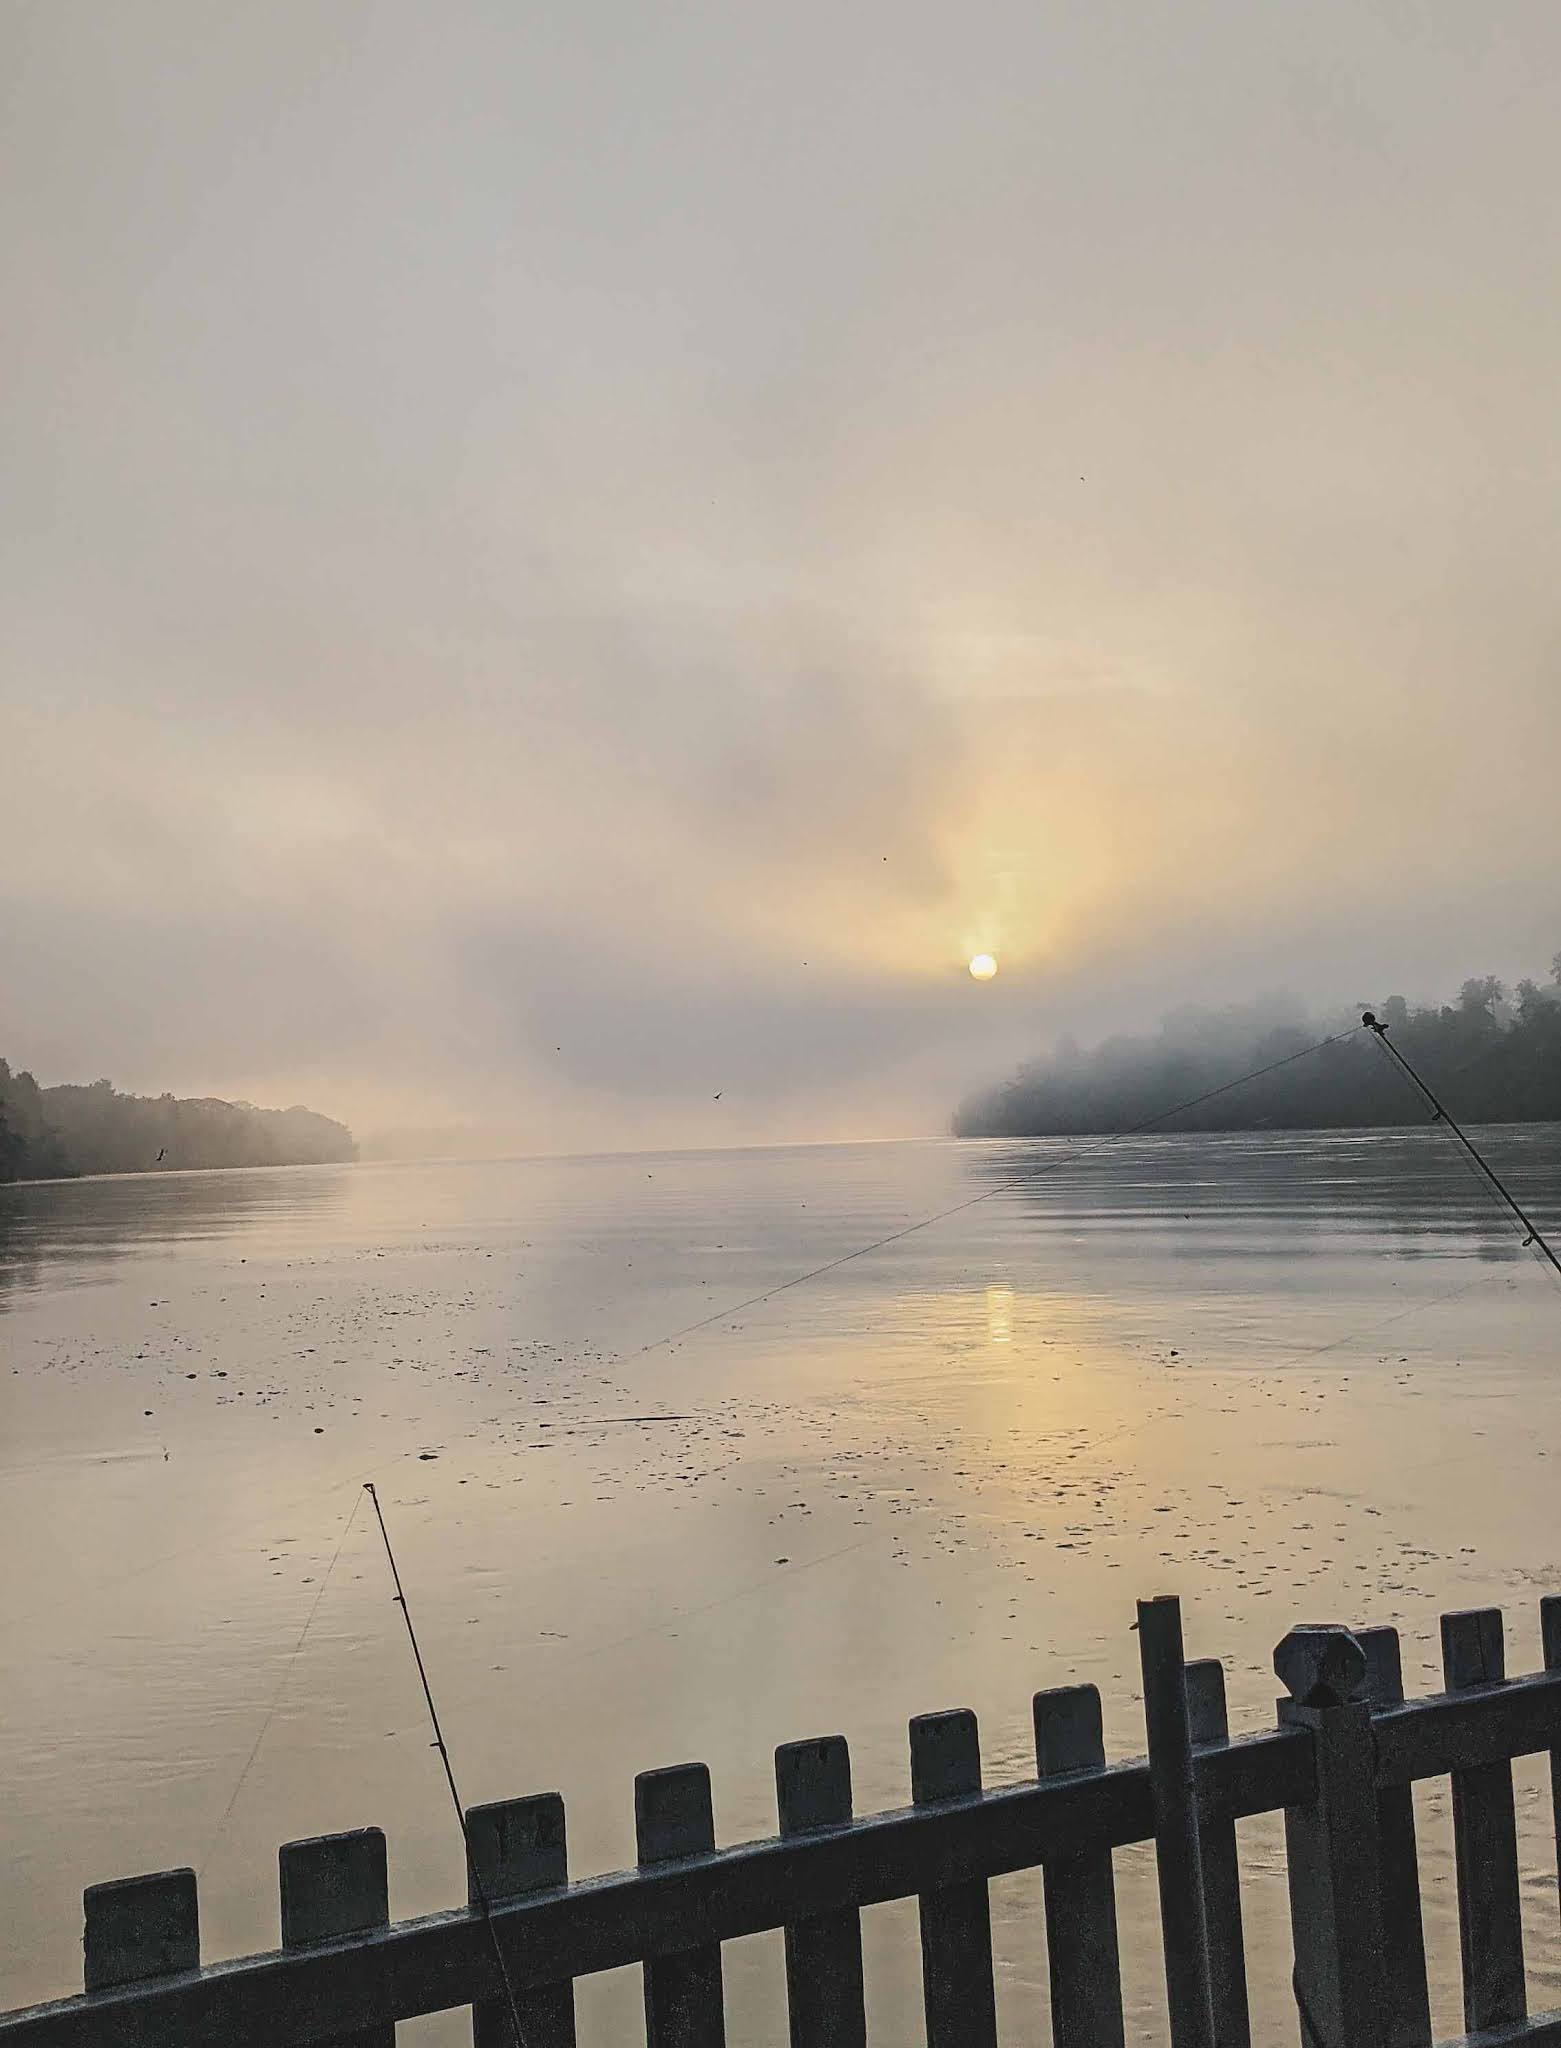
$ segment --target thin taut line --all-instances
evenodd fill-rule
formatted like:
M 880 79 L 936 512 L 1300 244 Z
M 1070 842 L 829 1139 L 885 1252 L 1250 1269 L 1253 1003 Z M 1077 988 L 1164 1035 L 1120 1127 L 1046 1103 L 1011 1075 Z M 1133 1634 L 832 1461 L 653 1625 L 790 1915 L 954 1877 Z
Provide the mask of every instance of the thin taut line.
M 474 1856 L 469 1830 L 430 1685 L 375 1486 L 367 1481 L 364 1487 L 373 1505 L 395 1586 L 395 1602 L 401 1609 L 434 1735 L 433 1747 L 438 1750 L 463 1842 L 469 1877 L 490 1939 L 501 1976 L 517 2048 L 526 2048 L 517 1995 L 493 1920 L 491 1904 Z
M 1158 1125 L 1342 1041 L 1349 1033 L 1336 1033 L 1175 1104 L 1121 1130 L 1102 1134 L 1080 1149 L 1045 1160 L 1021 1177 L 996 1182 L 975 1194 L 776 1284 L 766 1291 L 713 1312 L 681 1328 L 640 1346 L 633 1356 L 639 1359 L 727 1318 L 767 1303 L 779 1295 L 907 1238 L 1008 1191 L 1024 1189 L 1038 1176 L 1071 1167 L 1106 1147 L 1148 1131 Z
M 1490 1165 L 1425 1081 L 1388 1037 L 1388 1027 L 1368 1011 L 1363 1013 L 1362 1022 L 1403 1071 L 1433 1111 L 1433 1120 L 1443 1122 L 1468 1154 L 1480 1172 L 1525 1230 L 1525 1245 L 1536 1245 L 1557 1274 L 1561 1276 L 1561 1260 L 1538 1226 L 1519 1204 L 1505 1183 Z

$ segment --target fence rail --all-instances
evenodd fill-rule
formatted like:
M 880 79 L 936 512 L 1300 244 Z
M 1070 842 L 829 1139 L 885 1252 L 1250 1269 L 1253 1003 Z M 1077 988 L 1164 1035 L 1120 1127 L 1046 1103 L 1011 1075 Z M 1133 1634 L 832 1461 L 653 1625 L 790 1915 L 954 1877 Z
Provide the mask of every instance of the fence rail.
M 287 1844 L 280 1852 L 280 1950 L 201 1967 L 195 1873 L 184 1869 L 91 1886 L 84 1895 L 84 1993 L 0 2016 L 0 2048 L 299 2048 L 315 2042 L 393 2048 L 396 2021 L 469 2005 L 476 2048 L 514 2048 L 513 1993 L 524 2048 L 569 2048 L 575 2039 L 573 1981 L 613 1967 L 643 1966 L 648 2048 L 718 2048 L 724 2039 L 721 1943 L 782 1928 L 792 2048 L 851 2048 L 866 2041 L 859 1910 L 891 1899 L 918 1899 L 928 2048 L 996 2048 L 988 1879 L 1027 1868 L 1041 1869 L 1056 2048 L 1119 2048 L 1124 2036 L 1112 1851 L 1155 1841 L 1172 2048 L 1249 2048 L 1237 1820 L 1284 1812 L 1298 2016 L 1305 2048 L 1431 2048 L 1412 1783 L 1450 1778 L 1465 2018 L 1471 2041 L 1561 2046 L 1561 2013 L 1529 2019 L 1526 2004 L 1511 1759 L 1548 1751 L 1561 1839 L 1561 1597 L 1542 1602 L 1543 1673 L 1506 1680 L 1499 1611 L 1443 1616 L 1444 1694 L 1405 1702 L 1393 1629 L 1297 1628 L 1277 1648 L 1274 1665 L 1288 1691 L 1274 1731 L 1228 1740 L 1221 1665 L 1183 1661 L 1179 1608 L 1169 1599 L 1139 1604 L 1149 1759 L 1106 1763 L 1097 1690 L 1079 1685 L 1035 1697 L 1036 1780 L 983 1790 L 975 1717 L 964 1710 L 918 1717 L 910 1728 L 912 1806 L 854 1817 L 847 1746 L 839 1736 L 786 1745 L 776 1754 L 778 1836 L 716 1849 L 707 1770 L 699 1763 L 643 1774 L 636 1782 L 637 1869 L 569 1883 L 563 1800 L 551 1793 L 471 1809 L 467 1818 L 477 1906 L 391 1923 L 384 1834 L 372 1828 Z

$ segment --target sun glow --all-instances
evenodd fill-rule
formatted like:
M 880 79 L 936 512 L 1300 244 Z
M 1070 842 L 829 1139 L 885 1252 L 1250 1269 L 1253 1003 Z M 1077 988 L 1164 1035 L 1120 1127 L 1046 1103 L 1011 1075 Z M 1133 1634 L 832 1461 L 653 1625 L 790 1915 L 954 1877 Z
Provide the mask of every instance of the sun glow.
M 988 953 L 980 953 L 969 959 L 968 970 L 971 977 L 979 981 L 986 981 L 992 979 L 998 971 L 998 965 L 995 957 Z

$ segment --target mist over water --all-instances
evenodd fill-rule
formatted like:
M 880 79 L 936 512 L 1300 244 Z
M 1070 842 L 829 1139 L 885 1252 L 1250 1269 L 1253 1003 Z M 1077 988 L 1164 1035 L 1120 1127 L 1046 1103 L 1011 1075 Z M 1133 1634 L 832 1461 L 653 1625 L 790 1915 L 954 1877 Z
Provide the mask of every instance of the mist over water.
M 957 1703 L 979 1711 L 988 1783 L 1031 1775 L 1030 1694 L 1075 1678 L 1101 1685 L 1112 1754 L 1141 1753 L 1132 1600 L 1165 1588 L 1183 1595 L 1191 1652 L 1224 1657 L 1238 1727 L 1272 1721 L 1271 1647 L 1297 1619 L 1397 1622 L 1410 1691 L 1433 1689 L 1440 1609 L 1504 1603 L 1512 1669 L 1538 1664 L 1537 1597 L 1561 1584 L 1549 1454 L 1560 1420 L 1551 1282 L 1434 1131 L 1146 1137 L 1076 1160 L 1069 1141 L 806 1148 L 434 1166 L 320 1166 L 0 1188 L 1 1619 L 11 1651 L 0 1768 L 14 1793 L 8 1824 L 6 2004 L 72 1987 L 83 1883 L 188 1861 L 198 1866 L 208 1955 L 271 1945 L 280 1840 L 370 1822 L 388 1831 L 394 1913 L 437 1909 L 465 1896 L 460 1854 L 360 1483 L 379 1484 L 466 1799 L 560 1789 L 579 1873 L 632 1862 L 633 1773 L 695 1756 L 711 1765 L 719 1840 L 772 1831 L 774 1744 L 835 1729 L 850 1737 L 858 1811 L 906 1801 L 908 1716 Z M 1258 2038 L 1289 2039 L 1288 1933 L 1277 1829 L 1244 1825 Z M 1038 1883 L 994 1887 L 1003 2018 L 1023 2035 L 1045 2008 Z M 891 1908 L 866 1915 L 872 2017 L 891 2039 L 914 2038 L 919 1981 L 913 1916 Z M 1130 2026 L 1152 2037 L 1160 2023 L 1152 1858 L 1119 1857 Z M 1551 2003 L 1561 1974 L 1546 1867 L 1547 1784 L 1519 1766 L 1531 1971 Z M 1439 2019 L 1457 2028 L 1448 1826 L 1437 1792 L 1422 1823 Z M 1561 1219 L 1561 1134 L 1538 1127 L 1481 1134 L 1541 1222 Z M 730 1950 L 734 2041 L 784 2038 L 774 1943 Z M 740 1313 L 720 1311 L 974 1194 L 977 1205 Z M 631 1973 L 581 1990 L 583 2040 L 637 2025 Z M 410 2040 L 455 2041 L 454 2020 L 407 2029 Z

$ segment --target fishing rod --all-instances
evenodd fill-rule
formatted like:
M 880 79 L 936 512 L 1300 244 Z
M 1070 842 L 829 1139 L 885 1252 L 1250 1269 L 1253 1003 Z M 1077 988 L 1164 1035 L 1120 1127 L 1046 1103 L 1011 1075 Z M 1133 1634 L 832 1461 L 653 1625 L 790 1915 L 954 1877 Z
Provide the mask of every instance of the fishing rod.
M 516 1991 L 493 1918 L 492 1904 L 476 1862 L 464 1809 L 385 1520 L 374 1483 L 363 1486 L 372 1503 L 418 1674 L 426 1708 L 464 1848 L 470 1881 L 499 1970 L 516 2048 L 527 2048 Z M 1433 1121 L 1444 1123 L 1525 1232 L 1524 1245 L 1537 1247 L 1559 1276 L 1561 1259 L 1499 1175 L 1407 1059 L 1388 1041 L 1387 1028 L 1369 1009 L 1362 1014 L 1361 1026 L 1377 1039 L 1432 1110 Z M 1050 1163 L 1054 1169 L 1170 1120 L 1174 1116 L 1337 1044 L 1345 1034 L 1338 1033 L 1146 1119 L 1128 1130 L 1106 1134 L 1080 1152 Z M 739 1306 L 749 1308 L 948 1217 L 1021 1183 L 1007 1181 L 793 1278 Z M 729 1308 L 642 1348 L 641 1356 L 737 1311 Z
M 394 1601 L 401 1609 L 433 1732 L 433 1747 L 438 1751 L 463 1842 L 469 1878 L 498 1964 L 516 2048 L 527 2048 L 515 1987 L 494 1922 L 492 1905 L 474 1854 L 469 1829 L 418 1641 L 375 1486 L 367 1481 L 363 1487 L 372 1502 L 395 1586 Z
M 471 1891 L 482 1916 L 499 1972 L 515 2048 L 528 2048 L 519 2000 L 493 1917 L 493 1905 L 479 1870 L 427 1672 L 375 1486 L 369 1481 L 362 1486 L 372 1502 L 418 1674 L 425 1704 L 463 1844 Z M 724 1308 L 640 1347 L 642 1357 L 748 1308 L 756 1306 L 998 1195 L 1028 1185 L 1034 1170 L 1022 1179 L 1006 1178 L 961 1201 L 794 1276 L 745 1301 Z M 1430 1087 L 1387 1036 L 1387 1028 L 1370 1010 L 1363 1012 L 1360 1027 L 1375 1036 L 1432 1112 L 1433 1121 L 1445 1123 L 1478 1171 L 1522 1227 L 1525 1246 L 1534 1246 L 1560 1277 L 1561 1260 L 1540 1229 Z M 1038 1170 L 1043 1173 L 1069 1168 L 1108 1146 L 1153 1129 L 1179 1115 L 1346 1041 L 1351 1032 L 1334 1034 L 1151 1115 L 1120 1131 L 1104 1133 L 1091 1143 L 1044 1162 Z M 283 1678 L 216 1831 L 220 1835 L 254 1763 L 352 1527 L 355 1511 L 344 1529 Z M 672 1421 L 682 1417 L 660 1416 L 602 1418 L 613 1422 Z M 1436 1303 L 1423 1303 L 1399 1313 L 1415 1314 Z M 5 1618 L 13 1624 L 32 1618 L 24 1615 Z M 1344 1338 L 1319 1350 L 1336 1349 Z
M 492 1916 L 492 1907 L 476 1863 L 464 1810 L 379 1499 L 373 1481 L 363 1485 L 372 1502 L 395 1587 L 395 1602 L 401 1609 L 431 1727 L 463 1843 L 470 1881 L 500 1970 L 516 2048 L 527 2048 L 515 1989 Z M 642 1357 L 728 1316 L 770 1301 L 776 1296 L 992 1198 L 1004 1190 L 1024 1183 L 1006 1180 L 938 1212 L 799 1274 L 740 1304 L 718 1311 L 640 1348 Z M 1316 1053 L 1338 1041 L 1332 1035 L 1159 1112 L 1122 1131 L 1106 1134 L 1081 1150 L 1048 1163 L 1051 1170 L 1073 1164 L 1108 1145 L 1149 1130 L 1182 1113 Z M 668 1417 L 625 1417 L 612 1420 L 672 1420 Z
M 1362 1024 L 1397 1064 L 1431 1109 L 1433 1122 L 1443 1123 L 1467 1153 L 1485 1179 L 1525 1230 L 1524 1247 L 1536 1246 L 1557 1274 L 1561 1276 L 1561 1260 L 1538 1226 L 1521 1206 L 1504 1181 L 1493 1168 L 1426 1082 L 1388 1037 L 1388 1026 L 1368 1010 L 1362 1013 Z
M 1103 1133 L 1089 1142 L 1028 1167 L 1024 1176 L 998 1179 L 975 1194 L 789 1277 L 760 1293 L 726 1305 L 639 1346 L 629 1357 L 644 1358 L 714 1325 L 752 1309 L 1003 1194 L 1023 1190 L 1041 1176 L 1071 1169 L 1108 1147 L 1147 1132 L 1170 1120 L 1353 1037 L 1359 1026 L 1338 1032 L 1176 1103 L 1118 1131 Z M 209 1541 L 163 1553 L 120 1574 L 97 1582 L 100 1590 L 122 1584 L 143 1573 L 177 1561 L 197 1550 L 209 1553 Z M 25 1625 L 47 1609 L 41 1607 L 0 1616 L 0 1629 Z M 687 1419 L 676 1415 L 597 1418 L 601 1422 L 663 1422 Z M 380 1466 L 393 1465 L 416 1454 L 416 1445 L 390 1454 Z

